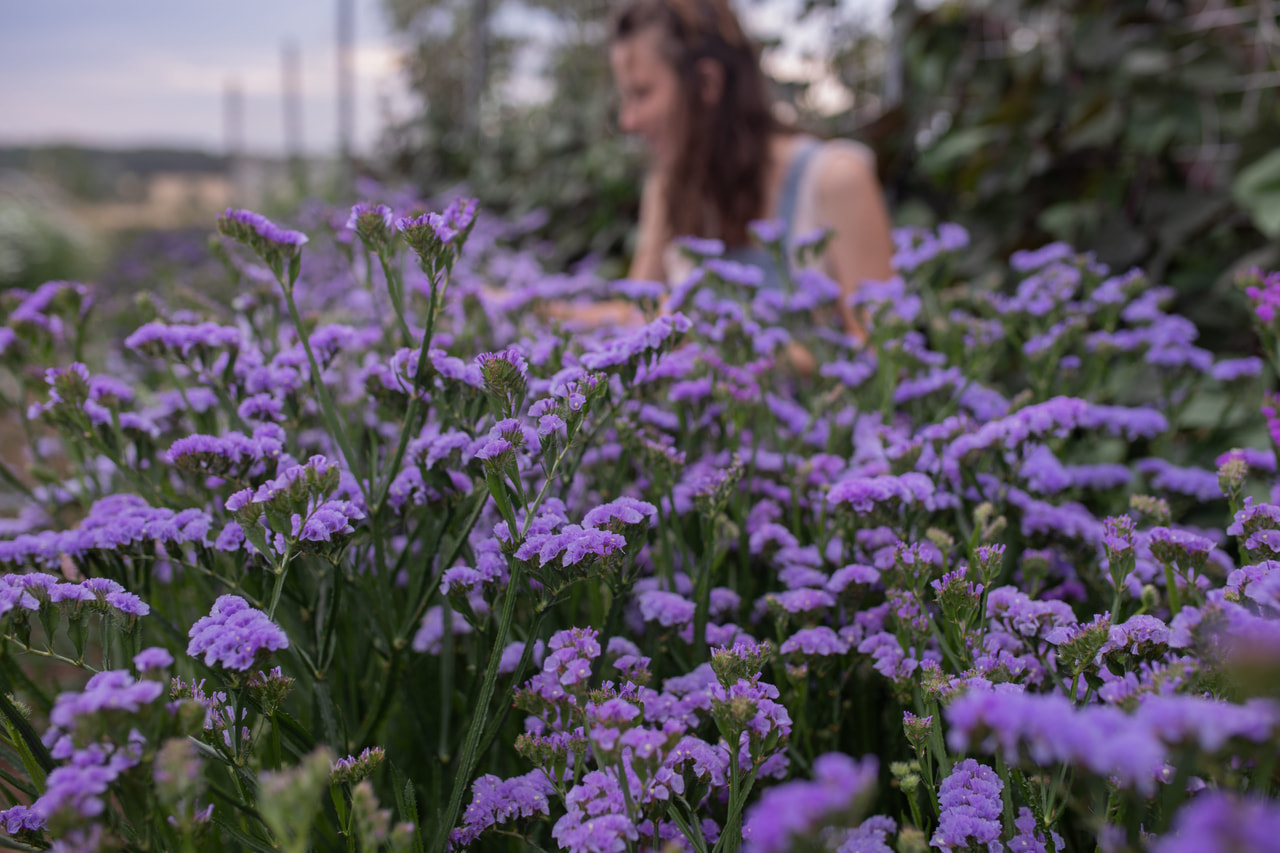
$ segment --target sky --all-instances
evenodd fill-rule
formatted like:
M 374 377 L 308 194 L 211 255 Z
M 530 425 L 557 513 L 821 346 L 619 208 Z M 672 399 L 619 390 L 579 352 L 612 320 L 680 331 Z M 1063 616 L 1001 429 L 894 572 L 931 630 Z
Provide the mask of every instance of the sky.
M 146 145 L 192 147 L 218 153 L 225 151 L 224 92 L 233 85 L 243 93 L 243 139 L 247 152 L 277 156 L 285 151 L 282 86 L 282 50 L 290 42 L 300 55 L 304 151 L 310 154 L 332 154 L 337 148 L 336 98 L 337 82 L 336 41 L 337 0 L 0 0 L 0 145 L 64 142 L 119 147 Z M 402 44 L 390 30 L 380 0 L 355 0 L 356 149 L 371 151 L 388 115 L 404 118 L 415 106 L 402 80 L 397 61 Z M 749 28 L 772 29 L 783 19 L 775 6 L 754 2 L 742 11 Z M 850 0 L 880 15 L 891 0 Z M 538 22 L 509 19 L 505 25 L 520 27 Z

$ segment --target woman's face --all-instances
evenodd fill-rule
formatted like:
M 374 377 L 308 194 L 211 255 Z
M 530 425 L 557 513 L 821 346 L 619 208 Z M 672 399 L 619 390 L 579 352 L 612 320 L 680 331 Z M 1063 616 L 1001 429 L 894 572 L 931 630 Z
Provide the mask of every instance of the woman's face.
M 672 163 L 679 141 L 680 85 L 676 72 L 662 57 L 660 51 L 661 32 L 655 27 L 649 27 L 628 38 L 614 43 L 609 54 L 614 76 L 621 99 L 619 125 L 624 133 L 641 135 L 646 142 L 655 165 L 661 168 Z

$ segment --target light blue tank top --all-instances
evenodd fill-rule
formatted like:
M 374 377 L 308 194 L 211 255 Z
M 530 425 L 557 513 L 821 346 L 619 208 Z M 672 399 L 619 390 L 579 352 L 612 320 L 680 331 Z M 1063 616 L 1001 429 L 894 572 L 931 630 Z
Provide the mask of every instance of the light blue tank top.
M 794 154 L 785 177 L 778 203 L 778 213 L 776 218 L 784 223 L 788 246 L 792 237 L 800 187 L 804 172 L 809 162 L 820 146 L 819 140 L 809 137 L 799 141 L 797 150 Z M 769 250 L 754 244 L 728 248 L 723 256 L 728 260 L 759 267 L 764 271 L 764 278 L 761 289 L 783 289 L 783 279 Z

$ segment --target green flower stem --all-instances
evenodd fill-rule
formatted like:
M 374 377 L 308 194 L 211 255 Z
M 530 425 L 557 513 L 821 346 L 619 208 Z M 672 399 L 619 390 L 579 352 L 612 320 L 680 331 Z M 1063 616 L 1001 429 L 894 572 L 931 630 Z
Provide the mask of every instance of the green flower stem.
M 739 744 L 734 744 L 729 747 L 731 776 L 729 809 L 724 828 L 718 841 L 713 849 L 713 853 L 737 853 L 743 840 L 742 835 L 741 816 L 747 799 L 752 789 L 758 770 L 758 765 L 754 766 L 743 780 L 740 775 L 738 757 Z
M 279 563 L 274 569 L 275 579 L 271 597 L 267 611 L 268 618 L 273 619 L 283 590 L 284 582 L 292 557 L 293 542 L 289 542 Z
M 1173 567 L 1171 563 L 1164 563 L 1163 566 L 1166 582 L 1166 590 L 1171 613 L 1170 616 L 1171 620 L 1178 615 L 1181 607 L 1181 599 L 1180 594 L 1177 588 Z
M 695 658 L 700 661 L 709 659 L 710 649 L 705 640 L 709 613 L 711 580 L 714 571 L 715 555 L 715 522 L 718 516 L 714 516 L 710 519 L 700 518 L 704 548 L 694 586 L 694 644 Z
M 358 463 L 358 458 L 353 450 L 343 424 L 328 388 L 324 383 L 321 369 L 310 345 L 309 338 L 305 331 L 294 299 L 292 285 L 286 285 L 282 276 L 277 277 L 282 286 L 290 316 L 307 356 L 311 374 L 311 382 L 319 399 L 324 417 L 330 433 L 338 445 L 348 469 L 355 475 L 363 496 L 368 503 L 370 497 L 369 487 Z
M 380 512 L 388 491 L 398 471 L 416 422 L 420 400 L 417 391 L 426 381 L 426 366 L 429 362 L 428 353 L 433 336 L 437 311 L 436 306 L 438 287 L 436 278 L 432 275 L 428 314 L 419 351 L 419 358 L 413 384 L 413 391 L 397 443 L 396 448 L 386 469 L 386 477 L 377 490 L 376 498 L 371 504 L 372 512 L 376 513 Z M 446 277 L 443 286 L 448 286 Z
M 684 801 L 682 797 L 677 796 L 668 814 L 678 826 L 686 838 L 694 848 L 696 853 L 707 853 L 706 840 L 697 822 L 686 817 L 685 810 L 692 811 Z M 697 827 L 696 832 L 692 827 Z
M 503 650 L 510 632 L 518 602 L 523 573 L 522 563 L 512 560 L 510 576 L 504 600 L 501 622 L 489 654 L 489 660 L 482 685 L 474 706 L 476 712 L 470 723 L 460 760 L 453 782 L 449 802 L 438 826 L 433 848 L 442 852 L 446 850 L 449 834 L 455 823 L 477 759 L 479 742 L 489 716 L 489 708 L 494 691 Z
M 402 335 L 406 345 L 413 339 L 405 318 L 403 300 L 403 291 L 399 276 L 395 272 L 385 251 L 380 250 L 376 253 L 386 281 L 389 295 Z
M 2 638 L 12 643 L 23 652 L 80 668 L 96 673 L 101 671 L 82 659 L 76 660 L 55 652 L 51 648 L 43 650 L 24 644 L 17 639 L 5 633 Z

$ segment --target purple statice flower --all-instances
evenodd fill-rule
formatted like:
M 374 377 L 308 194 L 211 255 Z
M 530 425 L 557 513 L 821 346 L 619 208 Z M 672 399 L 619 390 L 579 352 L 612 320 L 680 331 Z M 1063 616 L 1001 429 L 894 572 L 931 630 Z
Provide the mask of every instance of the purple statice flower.
M 949 776 L 942 781 L 939 791 L 940 818 L 938 826 L 930 845 L 945 850 L 968 850 L 985 845 L 991 853 L 1001 853 L 1002 849 L 1000 842 L 1003 783 L 994 771 L 970 758 L 957 763 Z
M 931 509 L 934 492 L 934 483 L 926 475 L 910 472 L 899 476 L 885 475 L 866 477 L 853 477 L 839 482 L 832 486 L 827 496 L 828 503 L 833 507 L 846 506 L 856 513 L 869 513 L 878 508 L 892 508 L 921 505 Z
M 798 615 L 812 614 L 835 606 L 835 597 L 824 589 L 801 588 L 767 593 L 760 601 L 767 606 L 775 607 L 783 612 Z
M 604 344 L 583 354 L 581 361 L 585 368 L 595 371 L 605 371 L 618 368 L 630 363 L 638 365 L 641 360 L 650 361 L 660 352 L 670 348 L 678 337 L 692 328 L 692 321 L 680 313 L 663 316 L 632 332 L 615 337 Z
M 1220 360 L 1213 365 L 1211 373 L 1214 379 L 1223 382 L 1232 382 L 1244 378 L 1252 378 L 1260 375 L 1263 367 L 1261 359 L 1254 357 L 1244 357 L 1246 358 L 1226 359 Z
M 1252 796 L 1242 796 L 1232 792 L 1213 790 L 1199 794 L 1175 814 L 1169 832 L 1156 839 L 1150 848 L 1153 853 L 1203 853 L 1207 851 L 1253 851 L 1273 850 L 1280 833 L 1280 808 L 1273 800 Z
M 220 231 L 236 239 L 244 241 L 257 251 L 273 250 L 278 251 L 288 257 L 294 256 L 308 241 L 308 237 L 300 232 L 282 228 L 260 214 L 248 210 L 228 208 L 223 215 L 218 217 Z
M 35 832 L 44 828 L 45 820 L 42 816 L 27 806 L 21 805 L 16 805 L 8 809 L 0 810 L 0 825 L 9 835 L 15 835 L 22 831 Z
M 1149 795 L 1163 775 L 1171 745 L 1188 744 L 1213 754 L 1235 737 L 1262 743 L 1274 735 L 1280 716 L 1274 706 L 1257 700 L 1243 705 L 1190 696 L 1147 696 L 1132 715 L 1107 705 L 1078 708 L 1066 696 L 1029 694 L 1015 691 L 973 690 L 954 700 L 947 710 L 949 746 L 960 751 L 998 753 L 1012 763 L 1022 756 L 1039 768 L 1059 764 L 1074 765 Z
M 150 704 L 166 692 L 166 686 L 159 681 L 145 680 L 139 681 L 126 670 L 108 670 L 97 673 L 89 679 L 82 691 L 61 693 L 57 698 L 49 716 L 50 723 L 65 733 L 74 733 L 80 717 L 91 718 L 117 711 L 135 715 L 145 706 Z
M 391 208 L 384 204 L 376 204 L 369 202 L 359 202 L 353 206 L 345 225 L 347 231 L 354 231 L 371 252 L 386 247 L 394 231 L 394 214 Z
M 160 647 L 150 647 L 143 650 L 133 657 L 134 666 L 140 672 L 145 672 L 153 670 L 163 670 L 173 665 L 174 659 L 167 649 Z
M 764 282 L 765 276 L 762 267 L 722 258 L 711 258 L 704 261 L 703 265 L 706 271 L 727 283 L 748 288 L 759 288 Z
M 626 540 L 622 535 L 608 531 L 568 524 L 556 533 L 537 534 L 531 531 L 515 553 L 517 559 L 526 560 L 542 568 L 553 566 L 569 567 L 588 562 L 590 557 L 602 560 L 621 552 L 626 547 Z
M 1218 475 L 1214 472 L 1194 467 L 1180 467 L 1158 457 L 1149 457 L 1136 462 L 1137 469 L 1148 478 L 1153 487 L 1163 491 L 1190 496 L 1201 502 L 1208 502 L 1222 497 L 1218 482 Z
M 1215 466 L 1220 468 L 1231 460 L 1238 459 L 1244 462 L 1247 467 L 1255 471 L 1261 471 L 1267 473 L 1276 473 L 1276 459 L 1274 451 L 1262 451 L 1252 448 L 1234 448 L 1215 458 Z
M 589 510 L 583 518 L 583 526 L 589 528 L 598 528 L 613 529 L 617 526 L 628 528 L 635 526 L 650 527 L 656 523 L 658 511 L 656 506 L 647 502 L 630 497 L 624 496 Z
M 80 824 L 101 814 L 106 806 L 104 801 L 110 786 L 120 775 L 138 764 L 137 750 L 132 748 L 110 750 L 95 744 L 83 750 L 77 750 L 66 756 L 71 759 L 69 763 L 56 767 L 46 778 L 44 794 L 31 806 L 31 812 L 42 821 L 47 821 L 55 815 L 63 814 L 73 818 Z M 99 849 L 96 845 L 73 849 Z M 159 682 L 148 682 L 157 686 Z
M 900 381 L 895 388 L 893 395 L 893 402 L 900 405 L 907 402 L 925 397 L 936 392 L 958 390 L 964 383 L 963 374 L 957 366 L 949 368 L 936 368 L 913 378 Z
M 1132 655 L 1139 655 L 1153 648 L 1159 650 L 1167 646 L 1170 635 L 1169 627 L 1161 620 L 1149 615 L 1136 614 L 1121 624 L 1111 626 L 1107 642 L 1102 647 L 1099 653 L 1126 652 Z
M 855 812 L 875 790 L 878 773 L 878 762 L 874 756 L 867 756 L 860 761 L 840 753 L 827 753 L 816 758 L 813 763 L 813 780 L 797 780 L 769 788 L 747 812 L 743 832 L 745 853 L 784 853 L 793 849 L 803 839 L 817 834 L 833 821 L 843 822 L 851 812 Z
M 268 393 L 261 393 L 251 395 L 243 400 L 236 409 L 239 417 L 246 421 L 279 423 L 285 419 L 284 406 L 282 400 Z
M 1017 831 L 1016 835 L 1007 842 L 1010 853 L 1049 853 L 1043 832 L 1038 831 L 1035 817 L 1030 808 L 1022 807 L 1014 821 L 1014 826 Z M 1061 851 L 1066 843 L 1058 833 L 1050 831 L 1049 835 L 1055 851 Z
M 543 662 L 543 673 L 553 675 L 561 685 L 568 686 L 584 682 L 590 677 L 590 662 L 602 654 L 597 631 L 591 628 L 571 628 L 553 634 L 547 644 L 548 652 Z
M 335 783 L 356 783 L 368 777 L 385 758 L 385 751 L 383 747 L 374 746 L 365 748 L 359 756 L 350 755 L 330 762 L 330 778 Z
M 753 220 L 748 225 L 748 231 L 755 239 L 763 245 L 779 244 L 787 237 L 787 223 L 780 219 L 770 219 L 768 220 Z
M 892 237 L 895 248 L 892 260 L 892 268 L 899 273 L 908 273 L 933 260 L 942 250 L 942 246 L 938 239 L 926 229 L 913 227 L 893 228 Z
M 1080 416 L 1078 425 L 1087 429 L 1102 429 L 1115 436 L 1121 436 L 1131 441 L 1141 438 L 1153 438 L 1167 431 L 1169 427 L 1167 419 L 1163 414 L 1151 408 L 1137 407 L 1110 406 L 1090 403 Z
M 825 625 L 820 627 L 803 629 L 793 634 L 781 644 L 780 653 L 784 655 L 794 655 L 813 657 L 823 657 L 845 655 L 851 646 L 849 641 L 837 635 L 835 631 Z
M 642 618 L 647 622 L 655 622 L 664 627 L 678 627 L 691 623 L 694 617 L 695 604 L 677 593 L 655 590 L 648 590 L 639 594 L 637 598 Z
M 700 258 L 720 257 L 725 253 L 725 247 L 723 241 L 716 239 L 699 238 L 694 236 L 682 236 L 675 239 L 675 243 L 680 249 Z
M 454 847 L 467 846 L 476 840 L 484 830 L 511 822 L 517 818 L 530 817 L 536 814 L 549 815 L 549 798 L 556 790 L 541 767 L 523 775 L 505 779 L 489 774 L 477 778 L 472 786 L 472 800 L 463 813 L 463 825 L 453 830 L 449 839 Z
M 1100 543 L 1103 530 L 1102 523 L 1082 504 L 1075 502 L 1066 502 L 1056 505 L 1037 500 L 1019 489 L 1010 488 L 1007 493 L 1008 502 L 1022 511 L 1021 526 L 1024 535 L 1040 534 L 1077 539 L 1094 544 Z
M 290 537 L 299 541 L 322 542 L 332 542 L 355 531 L 352 522 L 365 518 L 364 513 L 348 500 L 328 500 L 315 507 L 305 518 L 299 513 L 292 513 Z
M 649 301 L 654 302 L 661 299 L 668 291 L 667 287 L 660 282 L 628 279 L 621 279 L 611 283 L 609 288 L 611 292 L 637 302 Z
M 1077 317 L 1070 317 L 1055 324 L 1043 333 L 1029 338 L 1022 347 L 1024 354 L 1031 358 L 1049 354 L 1061 340 L 1068 339 L 1070 334 L 1084 328 L 1084 319 Z
M 242 336 L 240 330 L 232 326 L 222 326 L 209 322 L 192 325 L 188 324 L 169 324 L 153 321 L 141 326 L 124 341 L 126 347 L 140 354 L 158 357 L 174 355 L 185 360 L 195 355 L 207 365 L 212 361 L 212 355 L 224 350 L 238 350 L 242 345 Z
M 510 674 L 515 672 L 524 654 L 526 644 L 522 641 L 515 641 L 507 645 L 500 658 L 499 669 L 499 674 Z M 545 656 L 546 644 L 540 639 L 535 641 L 530 656 L 531 662 L 537 667 L 541 667 Z
M 838 360 L 827 362 L 820 366 L 819 371 L 820 376 L 834 379 L 851 388 L 859 387 L 875 374 L 877 367 L 877 362 L 873 354 L 869 352 L 852 360 Z
M 1010 258 L 1010 266 L 1019 273 L 1028 273 L 1041 268 L 1055 262 L 1067 260 L 1075 256 L 1075 251 L 1070 245 L 1060 242 L 1054 242 L 1035 250 L 1021 250 L 1014 253 Z
M 442 641 L 445 635 L 444 608 L 438 604 L 427 609 L 411 644 L 413 651 L 437 655 L 441 654 L 443 648 Z M 450 621 L 452 636 L 471 634 L 472 629 L 469 623 L 458 614 L 454 614 Z M 483 604 L 483 599 L 472 598 L 470 602 L 474 610 L 477 604 Z
M 572 853 L 621 853 L 628 848 L 628 843 L 638 840 L 638 831 L 628 811 L 614 768 L 587 772 L 579 784 L 575 785 L 565 797 L 567 812 L 553 825 L 552 836 L 561 848 Z
M 208 616 L 202 617 L 190 628 L 187 654 L 193 657 L 203 654 L 205 665 L 219 665 L 226 669 L 247 672 L 256 664 L 259 655 L 289 647 L 288 635 L 261 611 L 251 607 L 243 598 L 233 595 L 223 595 L 216 600 Z

